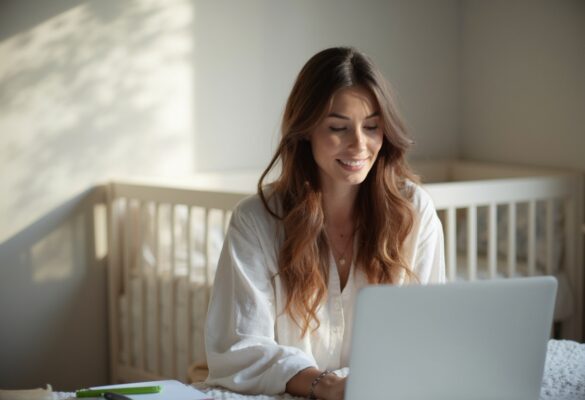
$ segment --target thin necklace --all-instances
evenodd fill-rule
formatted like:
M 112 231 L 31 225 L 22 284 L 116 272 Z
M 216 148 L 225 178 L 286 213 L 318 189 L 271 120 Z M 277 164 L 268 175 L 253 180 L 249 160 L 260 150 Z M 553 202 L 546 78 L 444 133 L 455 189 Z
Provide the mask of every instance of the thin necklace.
M 337 263 L 342 266 L 346 265 L 347 260 L 345 256 L 349 247 L 349 244 L 354 241 L 352 240 L 354 236 L 355 230 L 353 230 L 351 234 L 349 236 L 343 248 L 343 252 L 339 252 L 335 247 L 333 244 L 333 241 L 329 240 L 330 244 L 335 256 L 335 253 L 337 253 Z

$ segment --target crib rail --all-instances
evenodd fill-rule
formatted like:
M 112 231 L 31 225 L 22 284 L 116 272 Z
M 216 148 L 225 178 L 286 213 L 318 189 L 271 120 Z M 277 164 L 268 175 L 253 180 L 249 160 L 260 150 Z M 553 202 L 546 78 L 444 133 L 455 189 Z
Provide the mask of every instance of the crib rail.
M 225 234 L 233 207 L 246 195 L 234 193 L 202 191 L 186 187 L 170 187 L 131 183 L 114 182 L 110 184 L 108 192 L 109 236 L 109 298 L 111 369 L 112 381 L 130 381 L 173 377 L 186 381 L 187 367 L 193 363 L 205 363 L 204 354 L 201 355 L 204 319 L 200 317 L 206 310 L 216 262 L 211 247 L 212 221 L 217 225 L 216 234 Z M 194 248 L 198 243 L 204 259 L 197 261 L 193 259 Z M 146 252 L 152 260 L 149 265 Z
M 583 178 L 577 174 L 559 174 L 548 176 L 462 182 L 427 184 L 425 188 L 432 198 L 443 223 L 445 234 L 447 280 L 456 281 L 460 275 L 458 255 L 461 245 L 458 241 L 458 229 L 465 229 L 466 275 L 469 280 L 478 280 L 478 232 L 482 232 L 478 225 L 478 210 L 485 212 L 484 225 L 485 257 L 487 261 L 487 278 L 512 277 L 519 275 L 552 275 L 565 274 L 574 295 L 574 318 L 563 327 L 563 337 L 579 339 L 583 333 L 583 289 L 584 285 L 583 262 L 583 250 L 579 225 L 583 218 Z M 520 274 L 518 270 L 518 233 L 525 235 L 526 269 Z M 501 261 L 498 237 L 505 234 L 506 258 Z M 524 227 L 517 226 L 521 208 L 526 216 Z M 466 226 L 459 225 L 457 214 L 465 213 Z M 545 254 L 543 262 L 537 263 L 538 252 Z M 537 247 L 537 227 L 543 239 Z M 506 233 L 501 231 L 502 219 L 507 225 Z M 542 211 L 541 215 L 537 215 L 537 209 Z
M 429 192 L 437 208 L 442 209 L 448 207 L 464 207 L 470 204 L 479 205 L 488 205 L 492 203 L 517 202 L 524 202 L 536 199 L 543 199 L 563 197 L 574 197 L 577 190 L 581 187 L 582 183 L 580 176 L 576 175 L 559 175 L 555 176 L 533 177 L 484 180 L 480 181 L 433 183 L 424 185 L 425 189 Z
M 204 361 L 202 340 L 204 317 L 218 253 L 217 246 L 223 239 L 233 208 L 247 193 L 211 192 L 190 187 L 130 182 L 112 182 L 108 190 L 108 237 L 110 345 L 111 372 L 112 382 L 122 382 L 173 378 L 187 381 L 187 366 Z M 448 280 L 465 280 L 504 278 L 519 275 L 565 275 L 572 294 L 573 312 L 562 324 L 561 334 L 563 338 L 580 340 L 583 336 L 584 291 L 583 252 L 580 229 L 583 218 L 583 183 L 580 174 L 550 175 L 543 176 L 431 184 L 424 185 L 434 202 L 443 224 Z

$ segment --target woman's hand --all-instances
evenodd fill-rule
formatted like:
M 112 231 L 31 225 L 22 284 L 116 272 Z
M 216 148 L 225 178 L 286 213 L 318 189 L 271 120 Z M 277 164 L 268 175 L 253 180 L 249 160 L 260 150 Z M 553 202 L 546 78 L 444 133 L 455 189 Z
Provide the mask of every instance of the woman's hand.
M 345 377 L 340 377 L 333 373 L 331 373 L 326 375 L 315 385 L 314 390 L 315 397 L 318 399 L 329 400 L 343 400 L 345 391 L 345 387 L 347 378 Z
M 340 377 L 333 373 L 328 373 L 321 378 L 314 386 L 313 391 L 316 398 L 323 400 L 343 400 L 345 390 L 346 378 Z M 286 387 L 286 391 L 294 396 L 309 397 L 312 385 L 315 380 L 322 372 L 315 368 L 308 368 L 301 371 L 288 381 Z

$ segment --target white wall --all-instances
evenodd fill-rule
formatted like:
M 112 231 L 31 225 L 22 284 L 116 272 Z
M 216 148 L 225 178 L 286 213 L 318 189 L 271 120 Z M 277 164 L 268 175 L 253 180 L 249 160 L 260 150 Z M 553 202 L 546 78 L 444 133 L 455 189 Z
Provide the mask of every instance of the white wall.
M 261 168 L 267 164 L 277 143 L 280 119 L 287 96 L 302 65 L 316 52 L 329 46 L 352 45 L 369 54 L 380 67 L 397 91 L 401 108 L 417 143 L 413 155 L 417 157 L 459 155 L 457 142 L 459 97 L 458 76 L 459 26 L 457 1 L 325 1 L 250 1 L 242 3 L 231 0 L 195 2 L 195 47 L 194 58 L 195 80 L 197 169 L 203 171 L 248 167 Z
M 461 155 L 471 159 L 566 167 L 585 170 L 585 2 L 581 0 L 538 1 L 532 0 L 498 0 L 486 1 L 479 0 L 462 2 L 463 33 L 462 38 L 462 106 Z
M 113 175 L 184 176 L 192 173 L 194 168 L 192 88 L 193 17 L 191 3 L 181 0 L 162 0 L 131 2 L 107 1 L 2 1 L 0 14 L 0 192 L 0 388 L 40 386 L 49 383 L 62 390 L 107 382 L 107 329 L 104 263 L 93 249 L 92 200 L 87 188 Z
M 21 31 L 18 22 L 26 23 L 28 10 L 15 1 L 0 16 L 0 25 L 13 26 L 13 34 L 5 36 L 0 43 L 0 133 L 0 182 L 3 192 L 9 194 L 0 198 L 0 241 L 15 233 L 66 199 L 85 189 L 95 182 L 117 174 L 135 174 L 163 176 L 184 176 L 194 171 L 192 92 L 193 71 L 191 65 L 193 46 L 191 39 L 193 18 L 190 5 L 183 0 L 157 1 L 129 3 L 113 1 L 69 2 L 71 7 L 52 14 Z
M 133 1 L 13 0 L 0 2 L 0 191 L 0 347 L 0 388 L 29 387 L 50 383 L 59 390 L 99 384 L 107 379 L 106 306 L 103 260 L 94 252 L 91 207 L 97 200 L 85 191 L 94 184 L 112 176 L 187 177 L 195 172 L 261 167 L 266 164 L 276 143 L 279 118 L 287 94 L 300 67 L 314 52 L 330 45 L 355 45 L 372 55 L 397 89 L 402 108 L 418 144 L 414 153 L 420 157 L 458 155 L 458 1 L 344 1 L 332 0 L 285 2 L 266 0 L 147 0 Z

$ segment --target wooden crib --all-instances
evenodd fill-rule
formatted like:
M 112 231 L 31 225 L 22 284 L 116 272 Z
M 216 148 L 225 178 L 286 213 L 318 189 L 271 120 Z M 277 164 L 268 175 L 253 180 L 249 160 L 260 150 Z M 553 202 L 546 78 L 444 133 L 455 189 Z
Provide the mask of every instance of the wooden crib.
M 108 281 L 111 374 L 112 382 L 121 382 L 170 378 L 186 381 L 189 365 L 205 364 L 203 329 L 209 296 L 219 253 L 232 210 L 239 200 L 253 192 L 259 174 L 254 172 L 225 175 L 199 175 L 193 185 L 186 186 L 116 181 L 108 185 Z M 555 316 L 556 337 L 582 340 L 584 332 L 583 197 L 583 177 L 579 174 L 553 170 L 457 161 L 427 161 L 414 164 L 435 204 L 445 232 L 447 275 L 449 280 L 497 279 L 517 276 L 554 275 L 559 281 L 559 291 Z M 200 190 L 218 180 L 239 193 L 223 190 Z

